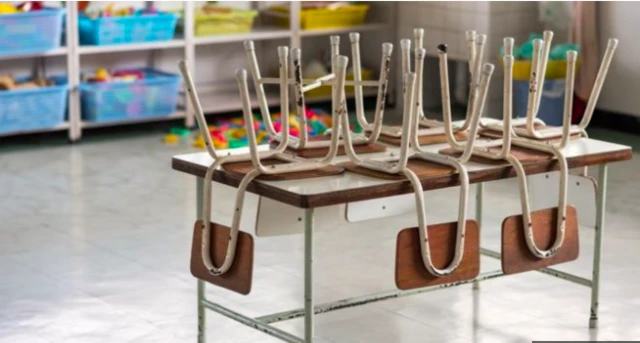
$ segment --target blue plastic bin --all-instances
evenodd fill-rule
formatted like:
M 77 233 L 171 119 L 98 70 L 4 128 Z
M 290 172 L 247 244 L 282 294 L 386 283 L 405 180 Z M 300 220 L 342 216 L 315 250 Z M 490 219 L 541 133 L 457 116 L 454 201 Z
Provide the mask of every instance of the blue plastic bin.
M 45 8 L 37 11 L 4 15 L 0 15 L 0 55 L 10 55 L 29 54 L 43 52 L 60 47 L 61 39 L 64 10 L 60 9 Z
M 163 72 L 151 69 L 140 69 L 144 74 L 145 78 L 132 82 L 86 83 L 80 84 L 82 113 L 84 120 L 95 122 L 102 122 L 141 118 L 169 116 L 176 111 L 180 79 L 178 75 Z
M 34 130 L 53 127 L 63 123 L 65 119 L 68 89 L 66 77 L 54 77 L 50 79 L 55 82 L 55 86 L 44 87 L 33 89 L 12 90 L 0 91 L 0 133 Z
M 547 124 L 553 126 L 563 126 L 563 115 L 565 91 L 565 79 L 552 79 L 550 80 L 545 80 L 538 113 L 537 118 L 541 119 Z M 514 111 L 517 117 L 526 117 L 527 106 L 529 86 L 529 80 L 515 80 L 513 85 L 514 99 Z
M 85 15 L 79 16 L 79 36 L 80 44 L 87 45 L 100 45 L 121 44 L 139 42 L 164 41 L 173 39 L 175 29 L 177 22 L 177 15 L 169 13 L 158 13 L 156 14 L 149 14 L 119 17 L 103 17 L 92 19 Z

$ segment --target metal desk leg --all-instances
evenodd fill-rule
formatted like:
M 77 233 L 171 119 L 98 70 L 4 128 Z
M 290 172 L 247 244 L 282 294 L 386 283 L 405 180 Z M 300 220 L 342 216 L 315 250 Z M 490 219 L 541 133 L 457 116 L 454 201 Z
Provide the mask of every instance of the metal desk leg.
M 312 343 L 314 340 L 314 309 L 313 286 L 313 243 L 314 208 L 305 209 L 304 261 L 304 274 L 305 278 L 304 285 L 304 294 L 305 330 L 304 343 Z
M 484 183 L 478 183 L 476 186 L 476 194 L 475 213 L 475 217 L 477 222 L 480 229 L 479 239 L 481 243 L 482 227 L 483 229 L 482 222 L 483 203 L 484 189 Z M 478 290 L 480 287 L 480 283 L 474 280 L 472 288 L 474 290 Z
M 197 281 L 197 304 L 198 326 L 198 343 L 206 343 L 206 310 L 203 304 L 203 300 L 205 300 L 205 282 L 199 279 Z M 202 206 L 204 179 L 199 177 L 198 176 L 196 184 L 196 211 L 198 220 L 203 218 Z
M 601 259 L 603 242 L 602 242 L 604 231 L 605 211 L 606 205 L 607 171 L 608 169 L 606 164 L 599 166 L 599 173 L 597 186 L 596 203 L 596 217 L 593 266 L 592 288 L 591 299 L 591 305 L 589 325 L 590 328 L 596 328 L 598 317 L 599 295 L 600 277 Z

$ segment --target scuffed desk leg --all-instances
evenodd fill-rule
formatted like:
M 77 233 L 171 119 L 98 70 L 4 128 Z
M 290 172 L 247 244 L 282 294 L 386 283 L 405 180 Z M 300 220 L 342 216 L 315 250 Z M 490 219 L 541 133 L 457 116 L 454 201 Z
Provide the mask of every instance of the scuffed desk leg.
M 595 234 L 594 249 L 593 270 L 590 314 L 589 325 L 590 328 L 596 328 L 598 319 L 599 295 L 600 279 L 601 257 L 602 253 L 605 215 L 606 204 L 607 172 L 607 165 L 600 165 L 599 171 L 596 200 L 596 217 Z
M 312 343 L 314 340 L 314 308 L 313 285 L 313 249 L 314 243 L 313 239 L 314 229 L 314 208 L 305 209 L 305 223 L 304 246 L 304 289 L 305 333 L 305 343 Z
M 206 343 L 206 310 L 202 303 L 205 299 L 205 282 L 199 279 L 197 281 L 197 317 L 198 333 L 198 343 Z M 203 193 L 204 179 L 198 176 L 196 184 L 196 209 L 197 217 L 200 221 L 203 217 L 202 208 L 202 199 Z
M 198 303 L 197 308 L 198 314 L 197 312 L 198 318 L 198 343 L 206 343 L 206 320 L 205 316 L 206 314 L 204 306 L 203 307 L 202 302 L 205 298 L 204 294 L 205 294 L 205 282 L 199 279 L 197 281 L 197 295 L 198 293 L 197 299 Z
M 483 203 L 484 189 L 484 183 L 478 183 L 476 186 L 476 194 L 475 213 L 475 217 L 477 222 L 480 229 L 479 235 L 480 243 L 483 229 L 482 222 Z M 480 286 L 479 281 L 474 281 L 472 288 L 474 290 L 479 290 Z

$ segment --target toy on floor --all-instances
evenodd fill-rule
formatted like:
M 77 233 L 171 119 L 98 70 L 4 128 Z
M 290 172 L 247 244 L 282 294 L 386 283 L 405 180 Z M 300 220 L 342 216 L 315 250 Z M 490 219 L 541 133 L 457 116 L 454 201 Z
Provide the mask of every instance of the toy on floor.
M 178 127 L 172 127 L 169 132 L 169 134 L 165 135 L 163 138 L 164 143 L 168 145 L 173 145 L 179 143 L 181 140 L 186 139 L 191 136 L 191 132 L 188 128 Z
M 243 118 L 225 118 L 217 121 L 215 125 L 209 126 L 209 131 L 213 144 L 216 149 L 228 149 L 248 146 L 247 134 Z M 306 109 L 306 116 L 308 124 L 307 129 L 307 133 L 311 136 L 323 135 L 332 124 L 330 115 L 320 110 Z M 259 144 L 265 144 L 269 143 L 269 138 L 263 122 L 256 116 L 254 127 L 256 131 L 256 139 Z M 289 133 L 293 136 L 300 137 L 300 125 L 296 115 L 291 115 L 289 122 Z M 274 127 L 277 132 L 281 132 L 281 125 L 279 122 L 280 112 L 271 116 L 274 123 Z M 199 148 L 205 148 L 205 142 L 202 136 L 198 135 L 192 145 Z

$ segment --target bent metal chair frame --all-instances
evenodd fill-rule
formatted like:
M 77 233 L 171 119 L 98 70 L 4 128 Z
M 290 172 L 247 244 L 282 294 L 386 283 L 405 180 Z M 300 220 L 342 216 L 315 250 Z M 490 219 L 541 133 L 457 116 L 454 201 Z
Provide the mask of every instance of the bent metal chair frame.
M 181 61 L 179 66 L 185 80 L 188 95 L 195 111 L 199 127 L 206 144 L 207 150 L 214 161 L 205 174 L 205 178 L 203 198 L 203 221 L 202 258 L 204 264 L 212 275 L 223 275 L 230 269 L 234 261 L 243 206 L 247 186 L 257 177 L 264 174 L 268 175 L 289 173 L 320 169 L 330 165 L 337 154 L 338 140 L 337 136 L 331 138 L 329 151 L 325 157 L 319 160 L 308 160 L 295 157 L 283 153 L 289 139 L 288 120 L 288 51 L 288 47 L 279 47 L 278 52 L 280 63 L 280 79 L 283 137 L 279 144 L 274 150 L 264 151 L 259 151 L 257 143 L 249 95 L 246 70 L 241 69 L 236 72 L 236 76 L 241 96 L 245 126 L 248 133 L 249 149 L 249 154 L 245 154 L 221 156 L 215 149 L 210 137 L 206 120 L 197 94 L 192 76 L 185 61 Z M 211 203 L 212 197 L 211 186 L 214 172 L 225 163 L 251 161 L 254 168 L 243 177 L 237 191 L 229 241 L 224 261 L 220 267 L 215 266 L 211 258 L 210 250 L 211 244 Z M 336 83 L 333 102 L 338 103 L 344 102 L 344 92 L 338 91 L 344 87 L 348 57 L 338 56 L 333 59 Z M 260 160 L 266 158 L 275 158 L 288 162 L 281 165 L 264 166 Z M 333 128 L 335 132 L 339 130 L 339 116 L 334 112 L 334 121 Z M 299 59 L 300 55 L 299 49 L 295 49 L 293 57 Z
M 383 160 L 364 159 L 358 156 L 352 146 L 346 116 L 342 117 L 342 134 L 345 139 L 345 150 L 350 160 L 358 166 L 390 174 L 403 174 L 409 179 L 414 190 L 421 242 L 421 250 L 423 263 L 428 272 L 435 276 L 445 276 L 453 273 L 462 260 L 464 248 L 464 239 L 468 198 L 468 174 L 463 164 L 467 162 L 471 154 L 471 149 L 475 141 L 476 132 L 478 127 L 478 118 L 481 112 L 486 96 L 490 77 L 493 71 L 493 65 L 486 65 L 482 71 L 480 90 L 480 105 L 473 113 L 471 122 L 472 136 L 466 143 L 466 152 L 460 159 L 448 156 L 421 151 L 417 141 L 418 121 L 418 108 L 415 104 L 415 99 L 419 97 L 416 82 L 417 77 L 415 73 L 404 73 L 403 88 L 403 118 L 400 151 L 399 156 L 393 159 Z M 427 230 L 423 189 L 420 181 L 416 174 L 407 167 L 407 162 L 410 157 L 453 167 L 460 173 L 461 186 L 455 256 L 452 261 L 447 267 L 440 269 L 435 267 L 432 261 Z M 418 49 L 417 58 L 424 59 L 424 49 Z M 403 52 L 409 51 L 405 40 L 403 44 Z
M 537 140 L 542 140 L 558 138 L 563 136 L 563 128 L 557 127 L 545 127 L 541 129 L 536 128 L 536 125 L 544 125 L 544 122 L 537 118 L 541 101 L 546 70 L 549 59 L 549 53 L 551 46 L 553 35 L 553 31 L 544 31 L 543 40 L 534 40 L 534 46 L 531 71 L 529 83 L 531 91 L 527 107 L 526 117 L 522 119 L 517 119 L 512 122 L 515 134 L 522 137 L 526 137 Z M 587 137 L 586 130 L 592 118 L 594 110 L 600 94 L 619 41 L 613 38 L 608 40 L 608 44 L 601 63 L 583 115 L 579 124 L 570 126 L 570 134 L 577 134 Z M 486 127 L 492 129 L 502 131 L 503 126 L 498 124 L 491 124 Z M 573 85 L 565 84 L 565 94 L 572 90 Z M 524 124 L 525 128 L 517 127 Z
M 359 34 L 351 32 L 350 37 L 352 45 L 352 57 L 354 65 L 354 81 L 345 81 L 346 86 L 354 86 L 355 92 L 357 119 L 364 129 L 371 132 L 368 136 L 362 135 L 353 135 L 354 144 L 374 144 L 378 139 L 382 124 L 387 91 L 390 60 L 393 48 L 393 44 L 387 43 L 382 44 L 382 57 L 379 80 L 362 80 L 359 49 Z M 332 63 L 331 73 L 316 79 L 302 79 L 302 64 L 299 50 L 293 49 L 294 79 L 287 79 L 287 84 L 296 85 L 296 99 L 297 113 L 300 123 L 300 138 L 288 137 L 288 146 L 295 149 L 318 148 L 325 148 L 331 145 L 330 141 L 322 140 L 310 140 L 306 129 L 308 125 L 305 113 L 305 102 L 304 93 L 313 89 L 323 86 L 332 86 L 332 94 L 338 85 L 335 79 L 336 72 Z M 270 137 L 280 142 L 284 139 L 275 129 L 271 120 L 266 94 L 264 88 L 264 84 L 281 84 L 281 79 L 262 77 L 258 63 L 253 42 L 245 42 L 245 49 L 249 63 L 249 67 L 256 91 L 262 117 Z M 377 102 L 373 124 L 369 124 L 364 116 L 363 97 L 363 87 L 377 87 Z M 332 60 L 339 55 L 339 36 L 330 36 Z M 332 98 L 332 111 L 335 112 L 338 105 L 334 103 Z M 342 139 L 339 139 L 338 144 L 342 145 Z

